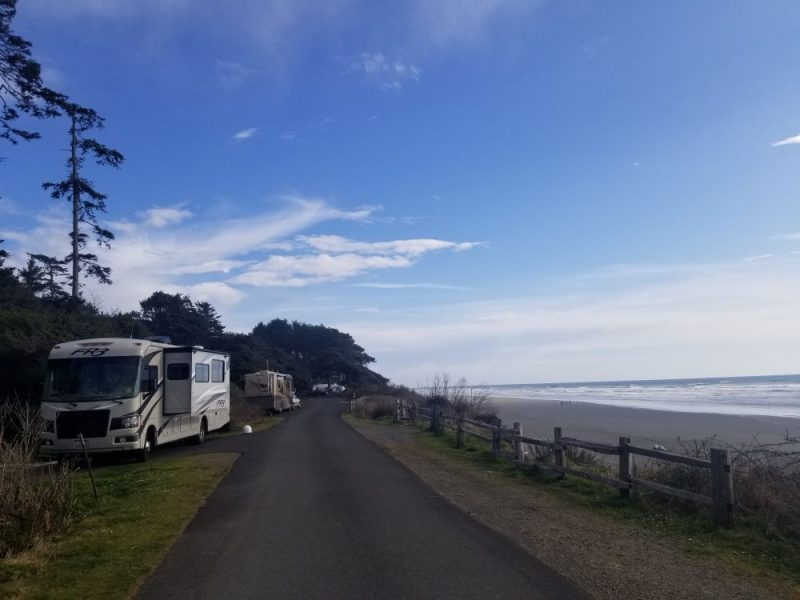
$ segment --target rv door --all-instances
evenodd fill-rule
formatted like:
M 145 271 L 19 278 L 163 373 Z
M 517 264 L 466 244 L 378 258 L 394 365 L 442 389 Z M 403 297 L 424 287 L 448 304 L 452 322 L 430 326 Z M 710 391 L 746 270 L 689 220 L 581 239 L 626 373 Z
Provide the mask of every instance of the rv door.
M 187 413 L 191 412 L 192 356 L 191 352 L 165 352 L 165 380 L 164 403 L 164 414 L 169 415 Z

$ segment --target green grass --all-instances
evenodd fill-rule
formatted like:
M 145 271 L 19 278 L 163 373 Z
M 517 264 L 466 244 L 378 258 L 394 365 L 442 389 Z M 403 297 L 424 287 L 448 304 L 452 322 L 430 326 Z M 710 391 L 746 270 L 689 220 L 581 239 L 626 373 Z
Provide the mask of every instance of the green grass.
M 140 582 L 157 566 L 169 548 L 235 460 L 236 454 L 204 454 L 195 456 L 158 460 L 143 464 L 113 466 L 96 472 L 99 501 L 95 502 L 87 472 L 83 470 L 74 475 L 78 519 L 61 537 L 10 559 L 0 560 L 0 598 L 93 599 L 129 598 Z
M 491 471 L 519 484 L 533 486 L 574 504 L 649 531 L 661 534 L 673 540 L 685 553 L 700 556 L 711 556 L 735 563 L 737 567 L 755 574 L 785 577 L 800 585 L 800 545 L 795 541 L 770 536 L 752 520 L 739 516 L 735 528 L 730 530 L 714 528 L 707 511 L 668 503 L 658 496 L 650 494 L 630 499 L 621 498 L 616 490 L 595 482 L 568 477 L 563 480 L 519 468 L 508 461 L 491 455 L 489 443 L 467 435 L 465 449 L 455 449 L 455 434 L 448 431 L 438 436 L 417 426 L 415 435 L 422 444 L 455 460 L 464 461 L 484 471 Z

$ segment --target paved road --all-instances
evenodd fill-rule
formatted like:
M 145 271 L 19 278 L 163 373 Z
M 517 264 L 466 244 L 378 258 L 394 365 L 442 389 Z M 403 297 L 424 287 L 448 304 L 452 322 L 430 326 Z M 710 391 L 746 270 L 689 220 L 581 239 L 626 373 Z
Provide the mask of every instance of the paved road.
M 321 398 L 308 400 L 302 410 L 268 432 L 209 441 L 205 450 L 239 450 L 240 458 L 138 594 L 140 599 L 203 598 L 326 598 L 585 598 L 567 581 L 528 556 L 507 539 L 486 528 L 435 495 L 434 491 L 382 450 L 363 438 L 338 417 L 342 405 L 336 400 Z

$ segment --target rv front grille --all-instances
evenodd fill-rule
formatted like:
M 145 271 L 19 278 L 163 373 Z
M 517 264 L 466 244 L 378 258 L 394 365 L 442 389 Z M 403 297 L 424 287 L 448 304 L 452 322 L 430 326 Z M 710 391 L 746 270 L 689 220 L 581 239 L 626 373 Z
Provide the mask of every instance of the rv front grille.
M 56 421 L 56 430 L 58 439 L 73 438 L 77 438 L 82 433 L 84 438 L 92 438 L 105 437 L 107 433 L 108 429 L 110 410 L 90 410 L 88 411 L 63 411 L 58 414 Z

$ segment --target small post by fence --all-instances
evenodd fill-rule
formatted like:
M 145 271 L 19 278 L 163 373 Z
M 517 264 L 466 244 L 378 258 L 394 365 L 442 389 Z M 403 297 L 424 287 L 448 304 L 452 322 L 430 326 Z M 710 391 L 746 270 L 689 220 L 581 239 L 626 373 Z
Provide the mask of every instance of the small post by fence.
M 464 416 L 463 412 L 459 411 L 456 417 L 456 448 L 465 448 L 465 425 Z
M 565 447 L 561 445 L 562 427 L 554 427 L 553 446 L 554 461 L 557 467 L 566 467 L 566 456 Z
M 501 432 L 502 422 L 499 417 L 494 417 L 493 423 L 492 436 L 492 442 L 491 453 L 496 456 L 500 454 L 501 450 L 501 445 L 502 441 Z
M 81 444 L 85 461 L 89 472 L 95 500 L 96 502 L 98 499 L 98 495 L 92 467 L 90 458 L 88 454 L 86 443 L 82 432 L 78 434 Z
M 711 448 L 710 452 L 712 493 L 714 522 L 717 526 L 726 527 L 732 527 L 734 522 L 733 507 L 733 484 L 731 472 L 730 453 L 728 449 Z
M 522 451 L 522 443 L 516 438 L 513 443 L 514 456 L 515 462 L 521 462 L 523 458 Z M 513 429 L 514 433 L 518 436 L 522 435 L 522 426 L 520 422 L 513 422 Z
M 417 404 L 413 402 L 410 406 L 409 411 L 409 417 L 412 424 L 412 425 L 416 426 L 417 424 Z
M 399 398 L 395 400 L 395 411 L 393 421 L 395 423 L 400 423 L 401 417 L 401 402 Z
M 633 457 L 628 448 L 631 441 L 629 437 L 619 437 L 619 467 L 618 476 L 619 480 L 630 483 L 632 480 L 632 475 Z M 630 497 L 630 487 L 626 488 L 620 488 L 619 491 L 620 497 L 625 498 Z

